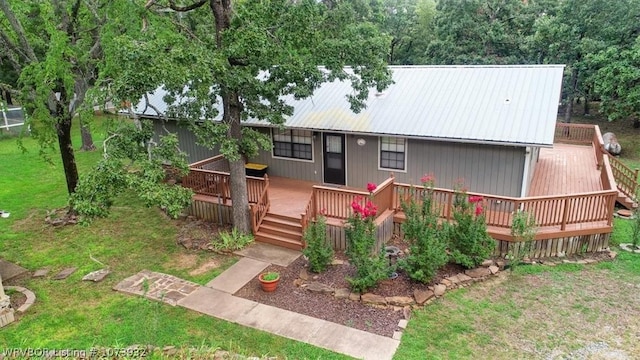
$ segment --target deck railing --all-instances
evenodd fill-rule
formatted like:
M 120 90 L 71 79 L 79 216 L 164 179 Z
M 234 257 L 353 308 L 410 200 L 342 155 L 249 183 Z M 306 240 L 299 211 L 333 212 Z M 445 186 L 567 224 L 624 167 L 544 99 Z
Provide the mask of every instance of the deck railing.
M 206 170 L 195 168 L 191 168 L 188 174 L 182 180 L 182 186 L 192 189 L 197 194 L 218 197 L 221 202 L 225 203 L 231 199 L 230 184 L 230 176 L 228 173 L 216 171 Z
M 230 171 L 228 160 L 222 155 L 216 155 L 216 156 L 199 161 L 195 163 L 190 164 L 190 169 L 198 169 L 216 171 L 229 173 Z
M 638 189 L 638 177 L 639 169 L 632 170 L 616 158 L 612 156 L 607 156 L 610 163 L 614 178 L 615 178 L 618 189 L 631 199 L 635 199 Z
M 254 235 L 258 230 L 262 222 L 268 211 L 270 206 L 269 195 L 268 196 L 269 182 L 268 177 L 266 174 L 262 183 L 263 185 L 261 192 L 257 198 L 256 202 L 251 204 L 251 212 L 252 228 Z
M 554 142 L 560 143 L 581 144 L 587 145 L 592 143 L 594 137 L 595 127 L 594 125 L 584 124 L 558 123 L 556 125 L 554 137 Z
M 311 221 L 313 221 L 317 215 L 315 211 L 316 207 L 315 202 L 315 194 L 313 191 L 309 200 L 304 210 L 301 214 L 301 219 L 300 221 L 303 234 L 306 229 Z
M 511 228 L 513 212 L 519 209 L 534 215 L 538 228 L 551 227 L 565 230 L 567 225 L 594 222 L 605 222 L 610 226 L 613 215 L 613 208 L 617 193 L 613 191 L 600 191 L 579 194 L 517 198 L 478 193 L 467 192 L 467 196 L 481 196 L 487 225 L 499 228 Z M 453 208 L 456 192 L 449 189 L 432 188 L 432 192 L 434 207 L 440 218 L 449 221 L 453 219 Z M 394 187 L 394 210 L 402 210 L 401 204 L 412 196 L 420 200 L 427 190 L 422 186 L 414 186 L 407 184 L 396 183 Z

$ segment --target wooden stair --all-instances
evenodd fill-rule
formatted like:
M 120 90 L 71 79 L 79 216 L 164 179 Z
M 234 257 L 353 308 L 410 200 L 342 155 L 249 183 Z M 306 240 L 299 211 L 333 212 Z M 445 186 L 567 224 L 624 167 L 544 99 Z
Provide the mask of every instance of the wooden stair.
M 271 213 L 267 213 L 257 231 L 254 235 L 256 241 L 263 242 L 295 250 L 302 250 L 304 247 L 302 239 L 302 226 L 299 219 Z
M 629 210 L 632 210 L 639 206 L 638 205 L 637 203 L 636 203 L 630 198 L 627 195 L 620 191 L 618 191 L 618 196 L 616 200 L 618 203 L 624 207 Z

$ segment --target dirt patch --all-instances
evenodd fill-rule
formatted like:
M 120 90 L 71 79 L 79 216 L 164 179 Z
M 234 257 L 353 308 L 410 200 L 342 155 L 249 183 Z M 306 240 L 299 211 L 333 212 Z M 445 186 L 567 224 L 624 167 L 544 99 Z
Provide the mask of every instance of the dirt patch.
M 16 309 L 17 309 L 25 303 L 27 298 L 26 295 L 20 292 L 16 291 L 7 291 L 7 294 L 10 298 L 10 304 L 11 308 Z
M 196 266 L 198 262 L 198 255 L 192 254 L 181 253 L 171 258 L 169 262 L 169 266 L 173 268 L 182 269 L 190 269 Z
M 214 258 L 202 264 L 198 267 L 194 269 L 189 272 L 189 275 L 194 276 L 201 275 L 208 272 L 213 269 L 217 268 L 221 265 L 220 261 Z
M 213 223 L 196 219 L 192 217 L 188 217 L 179 224 L 180 229 L 177 236 L 177 243 L 190 250 L 213 250 L 211 242 L 218 237 L 218 234 L 223 231 L 228 231 L 232 228 L 229 226 L 223 226 Z

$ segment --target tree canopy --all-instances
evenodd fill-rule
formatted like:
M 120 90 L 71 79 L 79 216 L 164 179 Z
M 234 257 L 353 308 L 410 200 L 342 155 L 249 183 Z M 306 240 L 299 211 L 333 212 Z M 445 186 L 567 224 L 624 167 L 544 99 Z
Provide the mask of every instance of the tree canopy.
M 178 5 L 172 1 L 151 0 L 136 12 L 142 16 L 138 29 L 132 28 L 114 38 L 113 47 L 106 48 L 101 88 L 108 89 L 115 100 L 138 102 L 147 93 L 161 87 L 167 91 L 166 102 L 173 105 L 164 113 L 158 112 L 159 117 L 183 120 L 191 124 L 202 144 L 211 147 L 217 146 L 230 162 L 234 225 L 245 232 L 249 230 L 248 203 L 243 159 L 255 155 L 260 145 L 270 147 L 268 139 L 256 131 L 241 126 L 242 121 L 251 118 L 264 120 L 275 125 L 283 124 L 285 117 L 292 114 L 293 108 L 282 99 L 288 95 L 298 98 L 308 97 L 324 82 L 338 80 L 350 82 L 354 91 L 347 96 L 354 111 L 360 111 L 371 87 L 382 90 L 392 82 L 385 61 L 390 39 L 382 34 L 373 22 L 379 11 L 364 1 L 290 1 L 286 0 L 200 1 Z M 221 121 L 202 121 L 216 118 Z

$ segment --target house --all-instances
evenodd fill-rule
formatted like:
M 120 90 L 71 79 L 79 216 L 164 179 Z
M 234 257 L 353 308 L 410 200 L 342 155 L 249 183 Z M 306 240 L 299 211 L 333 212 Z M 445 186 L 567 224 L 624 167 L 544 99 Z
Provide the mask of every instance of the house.
M 489 233 L 497 242 L 496 255 L 505 255 L 516 245 L 510 231 L 513 210 L 520 209 L 535 215 L 538 231 L 532 257 L 571 254 L 581 250 L 598 251 L 606 248 L 612 228 L 614 204 L 625 181 L 636 187 L 636 180 L 622 180 L 621 174 L 628 172 L 620 167 L 614 172 L 597 126 L 555 123 L 563 73 L 563 65 L 510 65 L 506 66 L 392 66 L 394 84 L 381 93 L 371 90 L 364 110 L 357 114 L 351 112 L 345 96 L 351 92 L 349 85 L 338 81 L 324 84 L 310 98 L 302 100 L 286 99 L 295 109 L 282 130 L 256 119 L 248 119 L 244 124 L 268 135 L 274 147 L 250 160 L 252 169 L 266 168 L 267 176 L 246 178 L 253 230 L 257 240 L 297 249 L 303 248 L 302 234 L 308 223 L 322 212 L 327 218 L 330 238 L 337 249 L 345 246 L 344 220 L 351 215 L 350 202 L 359 196 L 372 197 L 379 210 L 376 220 L 378 244 L 382 244 L 399 231 L 403 218 L 400 200 L 412 193 L 411 184 L 418 184 L 423 174 L 433 174 L 437 179 L 435 195 L 442 219 L 451 220 L 451 205 L 456 183 L 463 180 L 469 194 L 482 195 Z M 170 121 L 155 121 L 157 133 L 167 130 L 177 133 L 183 150 L 187 152 L 192 162 L 190 173 L 182 182 L 196 192 L 190 212 L 199 217 L 222 222 L 231 222 L 228 164 L 223 156 L 196 145 L 192 134 Z M 154 108 L 164 111 L 166 107 L 161 89 L 148 96 Z M 159 119 L 154 111 L 140 103 L 136 110 L 141 117 Z M 556 150 L 581 162 L 558 161 Z M 378 188 L 371 194 L 364 189 L 369 182 L 377 182 Z M 563 188 L 551 193 L 539 190 L 553 189 L 557 184 Z M 543 182 L 552 180 L 556 185 L 548 186 Z
M 438 186 L 452 188 L 457 180 L 462 179 L 471 191 L 510 196 L 526 196 L 540 147 L 552 147 L 563 72 L 563 65 L 510 65 L 506 66 L 392 66 L 394 84 L 381 93 L 371 90 L 364 110 L 357 115 L 351 111 L 345 96 L 352 91 L 349 84 L 338 80 L 323 85 L 309 98 L 301 100 L 288 99 L 295 111 L 286 121 L 286 130 L 282 131 L 261 120 L 250 119 L 244 123 L 270 135 L 274 149 L 262 152 L 250 162 L 268 165 L 268 175 L 306 180 L 319 184 L 343 185 L 362 188 L 369 182 L 382 182 L 392 171 L 398 181 L 417 184 L 424 173 L 436 175 Z M 194 162 L 215 155 L 209 150 L 197 146 L 191 134 L 172 123 L 162 125 L 179 134 L 182 148 L 189 154 L 189 161 Z M 161 89 L 149 97 L 155 107 L 166 110 Z M 148 107 L 143 116 L 155 117 L 156 113 Z M 139 113 L 145 109 L 139 104 Z

